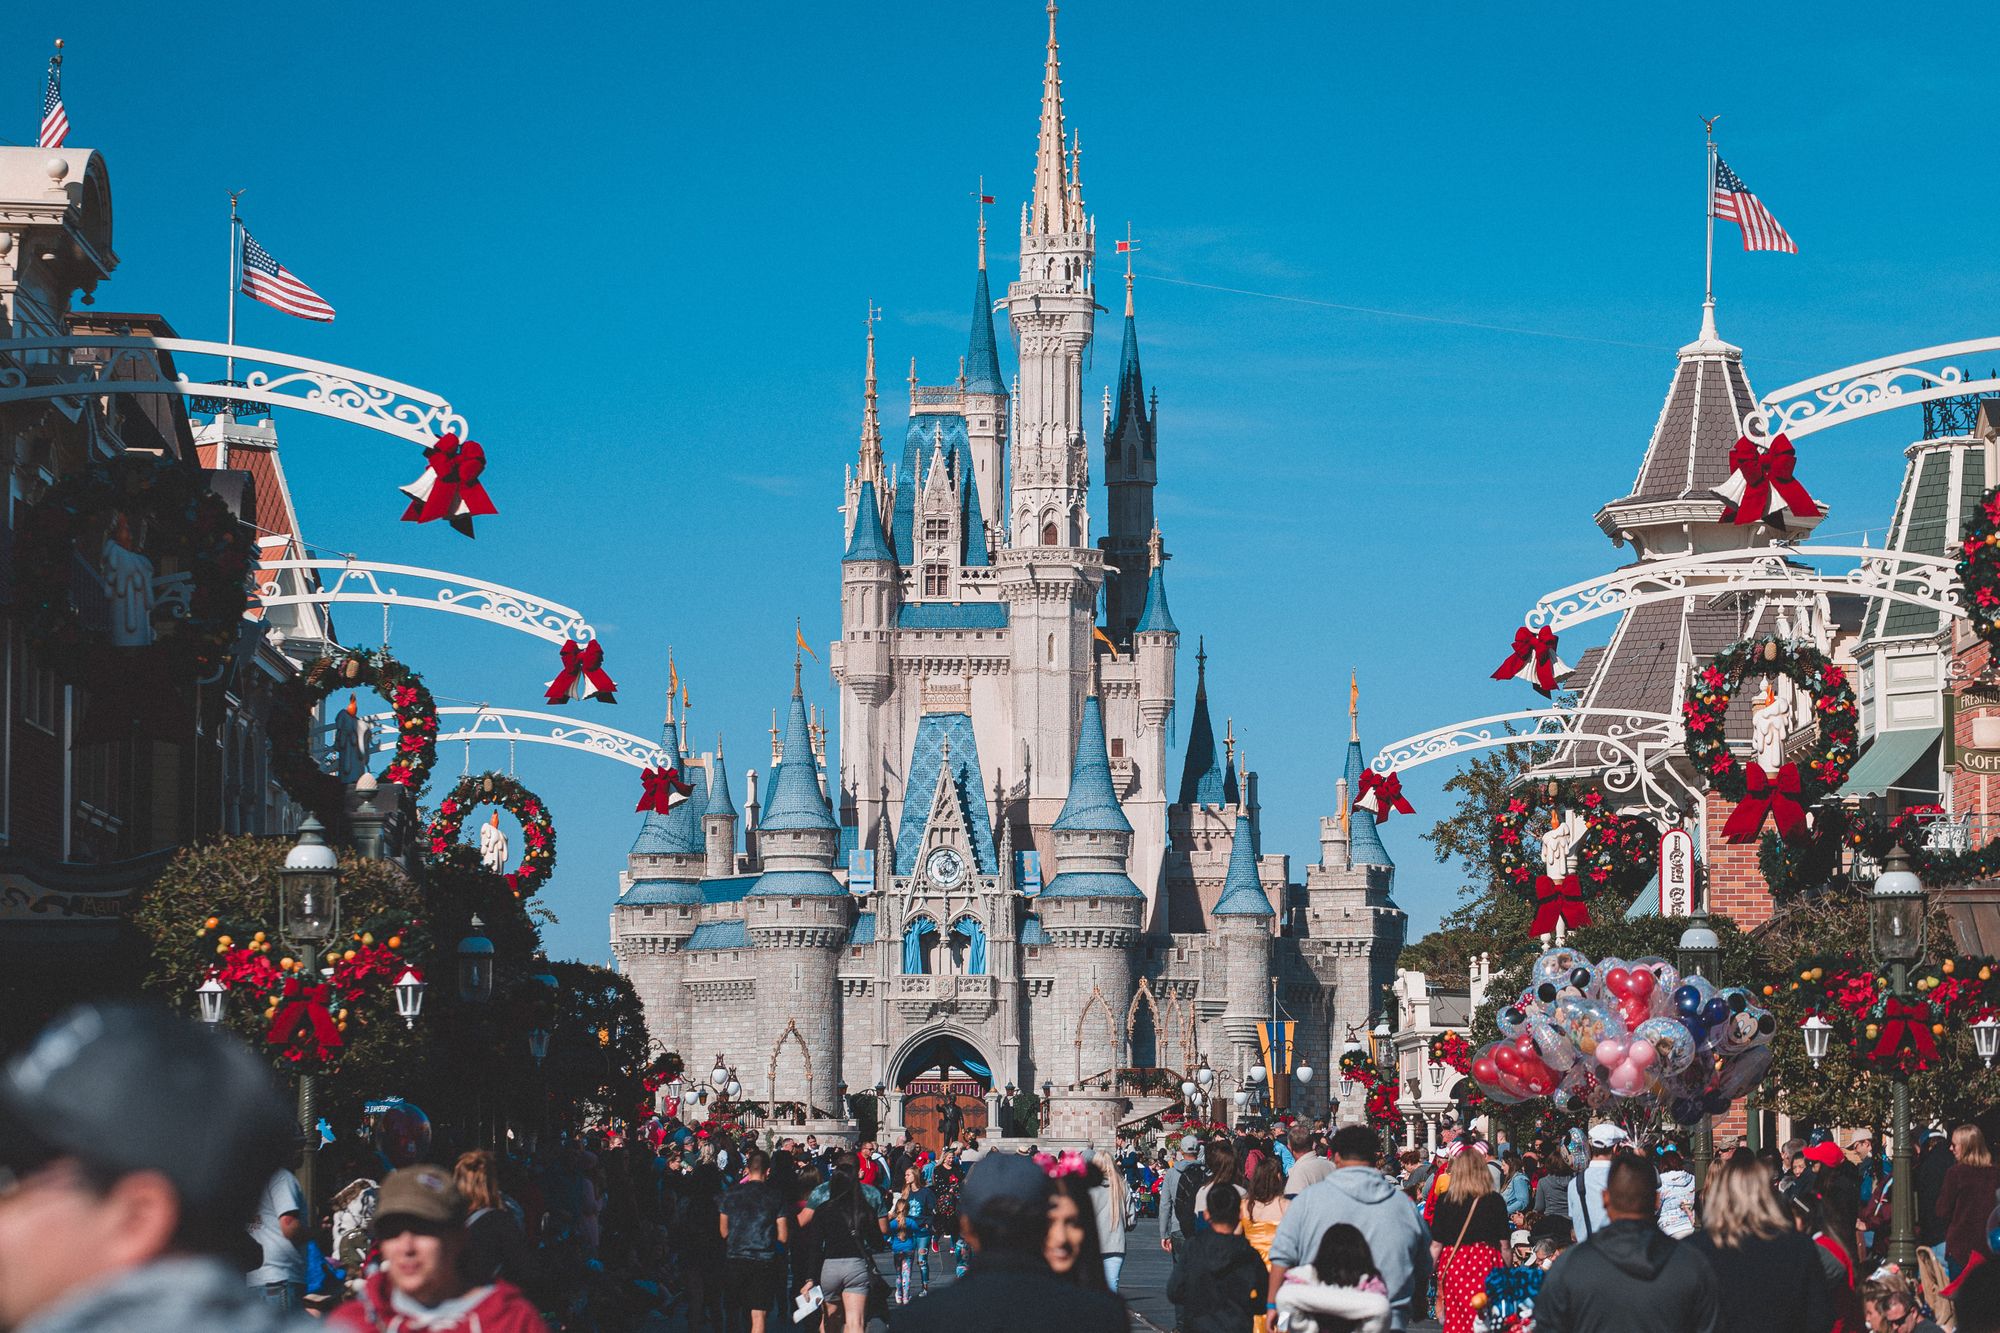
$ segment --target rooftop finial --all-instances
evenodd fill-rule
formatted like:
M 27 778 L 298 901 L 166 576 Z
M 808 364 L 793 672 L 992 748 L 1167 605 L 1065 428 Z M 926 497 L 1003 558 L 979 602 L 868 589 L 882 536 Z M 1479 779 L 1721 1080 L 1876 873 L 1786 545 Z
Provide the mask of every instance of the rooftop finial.
M 802 620 L 795 618 L 795 638 L 798 645 L 795 649 L 795 668 L 793 698 L 802 698 L 802 663 L 805 644 L 802 629 Z
M 674 719 L 674 706 L 675 698 L 679 691 L 679 680 L 672 647 L 670 644 L 669 653 L 669 684 L 667 692 L 666 721 L 670 724 Z
M 877 366 L 874 328 L 882 313 L 871 301 L 867 304 L 866 323 L 866 358 L 864 408 L 864 421 L 862 430 L 860 472 L 862 481 L 882 482 L 882 453 L 877 391 Z
M 1068 143 L 1064 128 L 1059 53 L 1056 31 L 1056 6 L 1052 1 L 1047 8 L 1049 23 L 1034 192 L 1029 217 L 1030 230 L 1041 235 L 1062 234 L 1081 229 L 1080 210 L 1072 217 L 1075 204 L 1070 187 Z
M 1126 239 L 1116 243 L 1117 252 L 1125 256 L 1126 264 L 1124 273 L 1126 294 L 1124 315 L 1129 319 L 1134 315 L 1133 287 L 1134 277 L 1132 265 L 1132 256 L 1139 248 L 1138 242 L 1133 238 L 1131 225 L 1128 219 Z
M 1233 734 L 1233 717 L 1227 717 L 1226 721 L 1225 738 L 1225 755 L 1233 763 L 1235 750 L 1235 744 Z
M 978 180 L 978 186 L 974 194 L 977 206 L 978 226 L 978 268 L 982 271 L 986 269 L 986 224 L 984 216 L 984 207 L 995 200 L 985 193 L 982 174 Z
M 1198 666 L 1198 692 L 1205 691 L 1205 665 L 1206 661 L 1205 646 L 1205 636 L 1198 636 L 1197 662 Z
M 1350 682 L 1350 740 L 1358 743 L 1358 673 L 1351 671 Z
M 1162 535 L 1155 522 L 1148 539 L 1149 569 L 1159 569 L 1168 557 L 1164 550 Z

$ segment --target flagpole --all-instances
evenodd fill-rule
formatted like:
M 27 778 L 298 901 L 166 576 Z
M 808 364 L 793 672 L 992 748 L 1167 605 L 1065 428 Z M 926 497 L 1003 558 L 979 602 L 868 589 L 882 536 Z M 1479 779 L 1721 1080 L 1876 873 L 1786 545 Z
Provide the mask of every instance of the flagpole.
M 1706 167 L 1704 196 L 1705 208 L 1705 282 L 1703 326 L 1702 337 L 1709 340 L 1716 339 L 1714 323 L 1713 269 L 1714 205 L 1717 170 L 1717 148 L 1713 141 L 1713 126 L 1720 117 L 1703 117 L 1706 139 L 1705 162 Z
M 236 335 L 236 298 L 239 285 L 237 268 L 241 255 L 239 232 L 242 225 L 237 205 L 244 190 L 229 191 L 230 210 L 229 231 L 229 257 L 227 273 L 228 296 L 227 319 L 227 341 L 233 349 Z M 233 355 L 226 357 L 226 379 L 233 380 Z

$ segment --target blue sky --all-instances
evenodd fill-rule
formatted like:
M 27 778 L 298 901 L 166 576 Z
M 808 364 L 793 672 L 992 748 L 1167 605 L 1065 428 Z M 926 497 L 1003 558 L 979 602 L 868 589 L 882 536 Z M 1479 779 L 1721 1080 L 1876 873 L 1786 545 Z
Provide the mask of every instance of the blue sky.
M 1741 7 L 1705 21 L 1682 6 L 1216 6 L 1111 2 L 1069 5 L 1061 17 L 1070 123 L 1083 132 L 1083 185 L 1106 248 L 1129 218 L 1142 244 L 1138 298 L 1145 370 L 1161 401 L 1159 510 L 1190 693 L 1194 634 L 1208 638 L 1212 695 L 1263 776 L 1267 849 L 1291 852 L 1300 875 L 1331 799 L 1350 666 L 1360 670 L 1367 743 L 1535 701 L 1525 687 L 1484 678 L 1538 594 L 1621 563 L 1588 515 L 1627 489 L 1701 299 L 1702 114 L 1718 114 L 1723 154 L 1800 242 L 1801 256 L 1743 255 L 1732 227 L 1717 231 L 1721 324 L 1761 389 L 1882 354 L 1994 332 L 2000 305 L 1990 244 L 2000 182 L 1984 151 L 1993 120 L 1951 53 L 1987 49 L 1997 26 L 1989 6 L 1936 6 L 1898 25 L 1859 5 Z M 163 312 L 187 336 L 222 336 L 228 189 L 263 244 L 340 308 L 331 327 L 244 305 L 239 340 L 362 367 L 443 393 L 471 418 L 501 513 L 476 540 L 396 522 L 418 453 L 387 438 L 296 416 L 281 419 L 283 453 L 312 541 L 369 557 L 470 571 L 581 607 L 604 633 L 624 703 L 592 714 L 652 735 L 671 642 L 693 693 L 697 737 L 728 732 L 733 768 L 767 763 L 769 712 L 788 692 L 793 617 L 817 645 L 838 633 L 839 478 L 858 437 L 865 303 L 881 305 L 886 423 L 898 439 L 908 358 L 929 383 L 955 374 L 971 298 L 974 183 L 994 194 L 993 268 L 1004 283 L 1031 169 L 1044 22 L 1040 5 L 481 6 L 357 4 L 318 9 L 212 3 L 158 23 L 105 4 L 48 29 L 49 9 L 0 12 L 5 138 L 31 139 L 49 40 L 65 36 L 72 143 L 108 154 L 122 266 L 98 308 Z M 556 953 L 602 959 L 615 874 L 635 829 L 633 770 L 541 747 L 522 747 L 515 768 L 557 813 Z M 534 708 L 554 657 L 547 645 L 467 621 L 398 613 L 390 639 L 442 696 Z M 1833 509 L 1824 536 L 1881 529 L 1916 421 L 1909 413 L 1812 439 L 1800 475 Z M 1414 933 L 1433 925 L 1457 884 L 1414 836 L 1441 805 L 1441 764 L 1410 775 L 1419 817 L 1388 828 Z M 1214 287 L 1423 314 L 1435 323 L 1213 291 Z M 379 613 L 340 616 L 351 641 L 379 639 Z M 1115 323 L 1094 363 L 1094 385 L 1115 372 Z M 809 669 L 808 693 L 831 703 L 830 679 Z

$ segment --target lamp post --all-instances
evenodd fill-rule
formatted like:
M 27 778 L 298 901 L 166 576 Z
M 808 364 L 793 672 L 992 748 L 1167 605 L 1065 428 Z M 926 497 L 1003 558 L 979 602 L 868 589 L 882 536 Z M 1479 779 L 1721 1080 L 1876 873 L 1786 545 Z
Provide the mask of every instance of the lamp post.
M 1399 1059 L 1394 1048 L 1392 1031 L 1386 1013 L 1371 1030 L 1374 1047 L 1374 1059 L 1382 1079 L 1394 1087 L 1399 1077 Z M 1384 1125 L 1384 1165 L 1394 1162 L 1396 1152 L 1393 1127 Z M 1365 1123 L 1366 1109 L 1364 1105 L 1363 1118 Z
M 1705 904 L 1694 913 L 1677 946 L 1679 967 L 1683 976 L 1700 975 L 1712 983 L 1716 982 L 1720 959 L 1720 942 L 1710 924 Z M 1705 1112 L 1691 1133 L 1691 1155 L 1697 1190 L 1704 1188 L 1713 1156 L 1711 1119 Z
M 325 842 L 323 825 L 309 814 L 300 825 L 297 842 L 288 854 L 280 874 L 279 930 L 281 938 L 297 952 L 300 975 L 308 986 L 317 985 L 320 978 L 320 947 L 334 935 L 339 925 L 339 866 L 337 853 Z M 310 1135 L 317 1120 L 315 1079 L 311 1073 L 301 1073 L 298 1084 L 297 1114 L 301 1133 Z M 315 1152 L 309 1148 L 302 1158 L 299 1175 L 301 1188 L 311 1218 L 314 1201 Z M 210 1001 L 204 999 L 204 1017 Z M 218 1003 L 215 1018 L 222 1017 Z
M 1889 967 L 1891 1000 L 1910 1001 L 1908 966 L 1922 958 L 1927 897 L 1921 881 L 1909 868 L 1908 858 L 1899 845 L 1892 848 L 1870 896 L 1871 945 L 1878 962 Z M 1892 1179 L 1905 1183 L 1914 1179 L 1907 1075 L 1899 1069 L 1892 1072 Z M 1892 1214 L 1889 1259 L 1907 1271 L 1913 1270 L 1916 1252 L 1912 1192 L 1909 1188 L 1891 1189 Z
M 470 922 L 470 933 L 460 941 L 457 947 L 457 984 L 460 1001 L 468 1005 L 483 1005 L 490 1000 L 493 989 L 494 945 L 485 934 L 483 920 L 475 913 Z

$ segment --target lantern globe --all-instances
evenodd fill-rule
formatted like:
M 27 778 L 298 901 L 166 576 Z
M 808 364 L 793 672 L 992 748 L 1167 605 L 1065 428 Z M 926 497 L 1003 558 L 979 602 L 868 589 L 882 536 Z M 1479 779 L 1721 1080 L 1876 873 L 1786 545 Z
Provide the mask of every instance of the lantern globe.
M 1314 1069 L 1309 1065 L 1301 1065 L 1295 1070 L 1295 1075 L 1301 1083 L 1310 1083 L 1314 1076 Z
M 1976 1051 L 1985 1067 L 1991 1069 L 2000 1053 L 2000 1019 L 1990 1014 L 1981 1018 L 1970 1025 L 1974 1038 Z
M 416 1019 L 421 1016 L 427 984 L 414 968 L 406 968 L 393 986 L 398 1013 L 404 1020 L 407 1028 L 413 1028 Z
M 280 874 L 280 934 L 296 944 L 317 944 L 330 938 L 338 928 L 338 904 L 339 864 L 337 852 L 325 842 L 323 824 L 309 814 L 300 825 L 296 844 L 289 850 Z
M 493 992 L 495 947 L 484 932 L 484 922 L 475 914 L 470 924 L 470 933 L 459 942 L 457 953 L 459 999 L 469 1005 L 483 1005 L 490 1000 Z
M 529 1030 L 527 1034 L 527 1043 L 530 1056 L 539 1067 L 547 1057 L 550 1039 L 550 1034 L 546 1028 L 536 1027 Z
M 1832 1024 L 1818 1014 L 1813 1014 L 1801 1025 L 1807 1057 L 1816 1069 L 1827 1055 L 1832 1031 Z
M 1911 963 L 1921 958 L 1924 950 L 1924 920 L 1928 898 L 1921 880 L 1910 870 L 1907 856 L 1898 844 L 1892 847 L 1883 872 L 1877 879 L 1869 896 L 1871 923 L 1871 946 L 1877 960 L 1882 964 Z
M 201 1022 L 213 1026 L 221 1022 L 226 1012 L 227 988 L 212 972 L 196 990 Z

